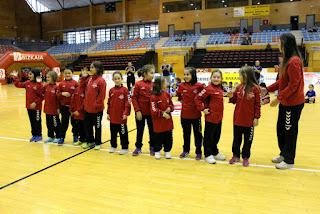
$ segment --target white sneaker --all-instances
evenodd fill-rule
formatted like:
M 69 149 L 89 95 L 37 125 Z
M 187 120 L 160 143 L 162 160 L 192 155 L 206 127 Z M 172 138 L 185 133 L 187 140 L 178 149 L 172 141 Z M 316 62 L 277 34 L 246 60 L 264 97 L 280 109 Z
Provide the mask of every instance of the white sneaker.
M 289 169 L 294 168 L 294 164 L 287 164 L 286 162 L 282 161 L 282 162 L 276 165 L 275 167 L 278 169 Z
M 122 149 L 119 153 L 119 155 L 123 155 L 128 153 L 130 151 L 127 149 Z
M 226 156 L 221 155 L 223 154 L 218 153 L 215 157 L 214 155 L 214 159 L 217 160 L 226 160 Z
M 215 157 L 214 159 L 213 155 L 211 155 L 207 157 L 206 156 L 205 161 L 210 164 L 215 164 L 216 162 Z
M 272 159 L 272 162 L 275 163 L 282 163 L 280 162 L 284 161 L 284 157 L 283 156 L 279 156 L 277 157 Z
M 160 152 L 155 152 L 155 159 L 159 160 L 161 157 Z
M 111 150 L 110 148 L 109 153 L 113 153 L 117 151 L 117 149 L 113 147 L 111 147 Z
M 171 155 L 170 152 L 165 152 L 165 158 L 167 159 L 171 159 Z

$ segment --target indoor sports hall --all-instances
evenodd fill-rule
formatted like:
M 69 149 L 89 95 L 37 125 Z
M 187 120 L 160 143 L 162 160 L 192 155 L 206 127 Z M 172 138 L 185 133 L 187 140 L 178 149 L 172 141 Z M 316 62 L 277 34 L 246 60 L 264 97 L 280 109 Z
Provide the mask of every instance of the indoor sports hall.
M 280 213 L 286 214 L 301 213 L 315 214 L 320 213 L 320 142 L 320 105 L 317 96 L 320 92 L 320 5 L 319 0 L 67 0 L 0 0 L 0 205 L 0 214 L 29 213 L 166 213 L 170 214 L 187 213 L 251 213 L 255 214 Z M 238 156 L 235 147 L 235 130 L 239 126 L 236 117 L 248 119 L 247 110 L 251 105 L 240 110 L 240 98 L 245 103 L 251 101 L 255 103 L 253 125 L 249 125 L 250 136 L 249 156 L 246 156 L 245 137 Z M 224 92 L 219 99 L 223 108 L 220 139 L 207 137 L 216 130 L 205 114 L 207 108 L 210 115 L 218 111 L 219 106 L 213 93 L 200 104 L 201 96 L 209 91 L 212 86 Z M 190 150 L 186 151 L 183 123 L 185 105 L 192 103 L 191 113 L 201 113 L 200 127 L 192 126 Z M 117 136 L 117 148 L 111 145 L 115 114 L 120 115 L 123 122 Z M 200 91 L 191 89 L 192 100 L 186 104 L 188 77 L 194 73 Z M 166 152 L 162 149 L 159 157 L 157 148 L 168 143 L 158 129 L 172 133 L 172 149 Z M 154 131 L 153 140 L 155 147 L 149 145 L 150 141 L 148 124 L 142 109 L 150 110 Z M 258 93 L 246 91 L 251 74 Z M 202 133 L 200 147 L 195 145 L 194 131 Z M 208 153 L 214 142 L 218 141 L 218 154 Z M 128 136 L 128 150 L 121 143 L 125 132 Z M 141 94 L 148 83 L 153 85 L 148 95 Z M 143 146 L 136 144 L 138 131 L 143 134 L 142 141 Z M 143 118 L 144 132 L 138 124 L 139 111 Z M 90 142 L 88 127 L 93 128 L 94 141 Z M 119 102 L 113 101 L 118 90 L 123 90 L 124 94 L 119 95 Z M 222 76 L 217 85 L 213 77 L 220 72 Z M 286 139 L 286 146 L 279 148 L 280 139 Z M 301 106 L 297 120 L 294 116 L 297 106 Z M 73 92 L 64 91 L 72 82 Z M 121 112 L 124 104 L 131 114 Z M 142 96 L 148 97 L 147 103 L 141 104 Z M 84 113 L 81 120 L 76 117 L 80 110 Z M 54 115 L 48 113 L 49 105 L 54 109 Z M 170 106 L 170 111 L 161 108 L 162 104 Z M 167 95 L 167 103 L 162 101 L 161 95 Z M 154 105 L 158 106 L 160 114 L 155 114 Z M 101 130 L 101 145 L 96 140 Z M 285 129 L 280 128 L 282 115 Z M 239 162 L 232 162 L 232 158 L 240 158 Z M 52 138 L 48 129 L 55 130 Z M 288 56 L 291 49 L 296 55 Z M 155 89 L 159 81 L 162 88 Z M 81 141 L 84 134 L 87 142 Z M 274 82 L 278 83 L 276 92 Z M 292 63 L 293 58 L 299 61 Z

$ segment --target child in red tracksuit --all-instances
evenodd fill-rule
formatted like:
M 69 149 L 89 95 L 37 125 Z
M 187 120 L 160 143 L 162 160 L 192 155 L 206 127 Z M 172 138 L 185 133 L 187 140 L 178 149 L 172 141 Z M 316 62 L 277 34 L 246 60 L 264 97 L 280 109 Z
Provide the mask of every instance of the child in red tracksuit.
M 165 157 L 167 159 L 171 159 L 171 155 L 170 152 L 172 148 L 173 138 L 172 134 L 173 126 L 173 122 L 172 118 L 171 113 L 174 109 L 170 94 L 165 91 L 167 87 L 166 79 L 163 77 L 157 77 L 153 85 L 152 94 L 150 98 L 151 108 L 151 113 L 154 130 L 154 137 L 155 141 L 154 143 L 155 159 L 159 159 L 161 158 L 160 154 L 160 150 L 164 147 Z
M 194 99 L 197 94 L 202 91 L 204 87 L 201 83 L 197 82 L 197 72 L 195 68 L 187 67 L 184 71 L 184 78 L 185 82 L 179 84 L 177 91 L 178 100 L 182 101 L 181 119 L 181 123 L 183 130 L 184 143 L 183 147 L 183 151 L 180 156 L 180 158 L 184 158 L 189 156 L 190 148 L 190 144 L 191 126 L 193 126 L 194 139 L 196 148 L 196 160 L 202 160 L 202 134 L 201 115 L 201 111 L 197 110 L 196 104 Z
M 239 79 L 242 84 L 238 85 L 234 92 L 229 91 L 228 95 L 230 99 L 230 102 L 236 104 L 234 115 L 234 137 L 232 150 L 233 156 L 229 163 L 233 164 L 240 161 L 240 150 L 242 139 L 242 135 L 244 135 L 244 144 L 242 150 L 243 166 L 249 166 L 250 152 L 254 134 L 254 127 L 258 125 L 258 121 L 260 117 L 261 102 L 260 97 L 260 89 L 257 81 L 255 77 L 254 72 L 252 67 L 242 67 L 239 72 Z
M 59 111 L 60 103 L 57 95 L 59 92 L 58 85 L 56 85 L 56 81 L 58 80 L 58 76 L 56 72 L 55 71 L 51 71 L 47 74 L 46 81 L 47 79 L 47 84 L 43 87 L 40 89 L 41 93 L 42 94 L 45 101 L 44 108 L 44 112 L 46 115 L 46 123 L 48 131 L 48 137 L 49 138 L 44 141 L 45 143 L 52 142 L 56 143 L 59 142 L 60 138 L 60 126 Z
M 82 146 L 83 148 L 87 148 L 91 147 L 95 145 L 94 150 L 100 150 L 102 142 L 101 143 L 101 138 L 102 124 L 101 124 L 103 113 L 104 107 L 104 103 L 106 92 L 106 87 L 107 85 L 105 81 L 102 76 L 104 69 L 102 62 L 98 61 L 93 61 L 90 67 L 90 70 L 93 75 L 87 79 L 88 74 L 86 70 L 83 70 L 82 76 L 80 82 L 80 92 L 85 94 L 84 104 L 85 118 L 85 123 L 88 137 L 87 139 L 87 143 L 83 143 Z M 95 137 L 93 131 L 93 127 L 95 127 Z
M 129 143 L 128 139 L 127 118 L 130 114 L 131 108 L 130 94 L 128 89 L 122 85 L 122 76 L 121 72 L 117 71 L 113 73 L 113 80 L 115 84 L 115 87 L 111 88 L 109 92 L 108 106 L 107 113 L 107 119 L 110 120 L 111 142 L 111 149 L 108 151 L 111 153 L 115 153 L 117 146 L 117 135 L 119 132 L 121 143 L 122 149 L 118 154 L 123 155 L 129 152 L 128 147 Z
M 30 80 L 24 82 L 20 82 L 18 77 L 18 73 L 17 71 L 10 73 L 15 77 L 14 80 L 14 85 L 18 88 L 25 88 L 26 90 L 26 107 L 28 111 L 29 119 L 30 120 L 32 137 L 30 140 L 30 142 L 36 141 L 35 142 L 42 140 L 42 130 L 41 121 L 42 99 L 42 95 L 39 89 L 40 88 L 42 87 L 42 81 L 40 71 L 37 69 L 32 69 L 29 73 L 29 78 Z
M 84 99 L 85 97 L 84 92 L 80 92 L 80 87 L 77 87 L 71 98 L 70 107 L 69 112 L 70 110 L 71 115 L 74 119 L 75 131 L 76 131 L 75 135 L 78 139 L 78 141 L 73 143 L 76 147 L 77 146 L 87 142 L 87 136 L 85 127 L 85 123 L 84 104 Z M 78 75 L 81 79 L 82 75 L 82 74 Z
M 69 122 L 71 114 L 69 109 L 70 105 L 71 98 L 75 90 L 78 86 L 78 82 L 72 79 L 73 72 L 73 68 L 71 67 L 66 67 L 63 72 L 65 78 L 59 85 L 59 90 L 58 97 L 60 101 L 61 105 L 60 108 L 60 112 L 62 117 L 61 120 L 61 137 L 59 142 L 58 145 L 61 146 L 65 143 L 64 142 L 67 130 L 68 130 Z M 76 133 L 77 133 L 75 122 L 73 117 L 71 117 L 71 121 L 73 136 L 73 143 L 78 142 L 78 138 Z
M 138 75 L 143 77 L 143 80 L 139 81 L 134 85 L 133 89 L 132 102 L 134 109 L 136 113 L 136 122 L 137 132 L 136 145 L 135 143 L 136 148 L 132 155 L 135 156 L 139 155 L 141 153 L 143 134 L 145 125 L 145 121 L 147 121 L 149 131 L 149 135 L 150 155 L 154 156 L 154 141 L 153 126 L 150 109 L 150 99 L 153 83 L 152 81 L 154 76 L 155 71 L 155 67 L 152 65 L 144 65 L 138 74 Z
M 211 83 L 204 89 L 195 97 L 195 102 L 197 106 L 198 110 L 202 111 L 205 115 L 205 123 L 204 142 L 204 146 L 205 162 L 212 164 L 216 163 L 216 160 L 224 160 L 227 158 L 220 154 L 217 145 L 220 139 L 224 105 L 223 104 L 223 95 L 222 76 L 222 72 L 219 70 L 214 70 L 211 74 Z

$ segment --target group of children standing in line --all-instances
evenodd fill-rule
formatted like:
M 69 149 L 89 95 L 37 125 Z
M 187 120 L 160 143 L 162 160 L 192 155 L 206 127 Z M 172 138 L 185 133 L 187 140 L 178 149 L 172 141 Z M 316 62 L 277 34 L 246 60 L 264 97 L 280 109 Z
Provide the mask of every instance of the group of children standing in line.
M 84 149 L 93 147 L 98 151 L 101 147 L 101 122 L 103 114 L 106 91 L 106 81 L 102 78 L 103 68 L 103 63 L 96 61 L 90 65 L 90 70 L 93 75 L 89 76 L 87 70 L 83 69 L 79 83 L 72 79 L 73 70 L 69 66 L 64 69 L 64 79 L 59 85 L 55 84 L 59 76 L 53 71 L 47 73 L 47 84 L 43 87 L 39 70 L 33 69 L 29 74 L 29 81 L 19 82 L 18 78 L 13 79 L 15 86 L 19 88 L 26 88 L 26 107 L 28 111 L 33 137 L 29 140 L 36 142 L 42 140 L 41 125 L 41 119 L 42 101 L 45 100 L 44 108 L 48 131 L 48 138 L 43 142 L 55 142 L 63 146 L 70 119 L 71 120 L 74 145 L 81 145 Z M 149 130 L 149 138 L 150 154 L 157 159 L 161 158 L 160 152 L 163 146 L 166 159 L 171 159 L 173 121 L 171 113 L 175 109 L 170 95 L 166 90 L 167 86 L 166 79 L 160 76 L 153 81 L 156 68 L 152 65 L 146 65 L 138 72 L 144 79 L 134 84 L 131 97 L 127 88 L 122 85 L 122 72 L 113 72 L 113 80 L 115 85 L 109 92 L 107 115 L 107 120 L 110 120 L 111 144 L 110 154 L 117 151 L 117 136 L 119 132 L 122 149 L 119 154 L 128 154 L 128 137 L 127 118 L 130 114 L 132 101 L 135 113 L 137 131 L 136 148 L 132 155 L 137 157 L 141 152 L 144 129 L 146 122 Z M 196 150 L 196 160 L 202 159 L 202 141 L 203 141 L 205 161 L 212 164 L 219 160 L 225 160 L 226 156 L 220 154 L 217 146 L 220 138 L 224 107 L 223 102 L 222 72 L 218 70 L 213 71 L 210 78 L 211 82 L 206 88 L 198 82 L 195 68 L 186 67 L 184 71 L 184 82 L 178 85 L 177 94 L 178 98 L 182 103 L 181 120 L 184 142 L 183 151 L 179 157 L 184 158 L 189 156 L 191 128 L 193 128 Z M 239 161 L 242 153 L 243 166 L 249 166 L 250 151 L 254 132 L 254 127 L 258 125 L 260 116 L 260 88 L 255 77 L 253 67 L 242 67 L 239 72 L 240 84 L 232 91 L 227 92 L 230 102 L 236 104 L 234 115 L 234 137 L 232 149 L 233 155 L 229 163 L 233 164 Z M 201 111 L 205 116 L 205 124 L 204 139 L 202 136 Z M 243 139 L 244 143 L 242 152 L 239 150 Z M 61 114 L 61 123 L 58 115 Z M 18 76 L 16 71 L 13 75 Z

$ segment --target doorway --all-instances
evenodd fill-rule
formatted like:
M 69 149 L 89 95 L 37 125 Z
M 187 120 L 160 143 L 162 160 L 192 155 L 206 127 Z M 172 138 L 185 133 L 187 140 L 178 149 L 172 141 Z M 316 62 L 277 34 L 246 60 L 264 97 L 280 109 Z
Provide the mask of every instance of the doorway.
M 299 16 L 291 16 L 290 25 L 291 30 L 298 30 L 299 28 Z

